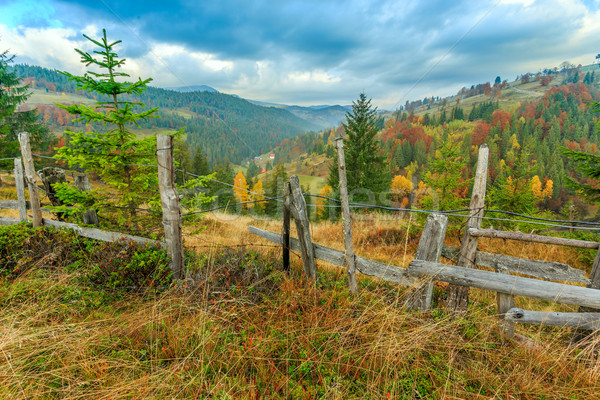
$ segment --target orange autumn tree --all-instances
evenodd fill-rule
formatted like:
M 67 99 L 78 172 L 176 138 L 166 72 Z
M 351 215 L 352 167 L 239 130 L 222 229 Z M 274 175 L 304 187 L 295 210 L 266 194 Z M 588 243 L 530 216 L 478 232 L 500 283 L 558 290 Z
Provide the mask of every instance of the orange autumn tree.
M 543 184 L 540 179 L 536 174 L 531 180 L 531 188 L 536 204 L 536 205 L 545 200 L 551 197 L 553 192 L 553 181 L 549 179 Z

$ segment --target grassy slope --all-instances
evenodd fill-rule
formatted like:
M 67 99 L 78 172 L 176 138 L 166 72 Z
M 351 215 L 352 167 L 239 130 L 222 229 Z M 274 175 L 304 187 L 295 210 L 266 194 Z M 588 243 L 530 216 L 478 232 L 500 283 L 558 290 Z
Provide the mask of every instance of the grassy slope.
M 25 245 L 43 249 L 28 262 L 31 268 L 14 279 L 0 279 L 0 325 L 2 329 L 0 368 L 0 398 L 22 399 L 48 398 L 241 399 L 276 398 L 453 399 L 595 399 L 600 388 L 598 362 L 590 353 L 567 347 L 568 330 L 520 326 L 516 330 L 539 343 L 531 348 L 500 337 L 496 331 L 495 298 L 491 292 L 473 290 L 469 315 L 454 320 L 440 309 L 442 286 L 436 288 L 436 309 L 423 315 L 402 309 L 405 289 L 361 276 L 359 295 L 347 293 L 344 272 L 319 261 L 321 280 L 316 289 L 302 282 L 300 261 L 293 256 L 293 273 L 289 278 L 279 272 L 278 249 L 260 246 L 271 244 L 248 234 L 245 227 L 250 224 L 274 231 L 282 229 L 279 221 L 217 214 L 184 227 L 186 246 L 204 255 L 198 267 L 214 278 L 186 293 L 173 289 L 160 294 L 127 293 L 82 283 L 78 269 L 65 269 L 60 260 L 68 260 L 76 249 L 66 243 L 53 241 L 51 246 L 40 243 L 44 236 L 35 237 Z M 419 232 L 410 232 L 411 220 L 378 218 L 354 222 L 356 252 L 361 255 L 404 266 L 413 258 Z M 589 267 L 578 259 L 577 252 L 552 246 L 520 245 L 488 240 L 481 243 L 483 249 L 527 257 L 565 261 L 581 268 Z M 314 241 L 341 249 L 342 226 L 327 222 L 313 225 Z M 518 298 L 516 305 L 530 309 L 572 310 L 555 304 Z M 240 261 L 235 252 L 220 257 L 221 246 L 245 243 L 251 257 Z M 269 277 L 269 292 L 263 279 L 246 282 L 237 279 L 249 268 L 252 275 L 275 266 Z M 85 260 L 86 269 L 107 260 L 90 258 Z M 456 244 L 456 233 L 448 234 L 448 243 Z M 191 235 L 202 226 L 202 233 Z M 252 297 L 259 290 L 262 296 Z

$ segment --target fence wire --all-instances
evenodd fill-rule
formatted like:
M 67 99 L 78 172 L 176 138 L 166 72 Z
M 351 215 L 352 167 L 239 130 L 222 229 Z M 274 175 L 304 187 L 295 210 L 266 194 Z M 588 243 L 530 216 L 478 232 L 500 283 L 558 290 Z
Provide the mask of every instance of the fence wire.
M 359 203 L 349 203 L 350 208 L 357 209 L 374 209 L 395 212 L 418 213 L 428 214 L 435 213 L 444 214 L 450 217 L 465 218 L 477 218 L 483 220 L 529 224 L 558 228 L 578 230 L 590 230 L 588 231 L 600 230 L 600 222 L 569 220 L 562 220 L 536 217 L 510 211 L 494 209 L 473 209 L 467 208 L 443 211 L 441 210 L 428 210 L 409 208 L 390 207 L 378 205 Z M 258 196 L 263 198 L 258 200 L 229 204 L 212 208 L 207 210 L 201 210 L 182 214 L 182 217 L 207 213 L 223 209 L 232 208 L 245 205 L 260 203 L 271 201 L 283 202 L 283 196 L 273 197 L 267 197 L 262 194 L 225 182 L 212 178 L 195 174 L 181 169 L 175 169 L 175 171 L 184 173 L 195 178 L 201 178 Z M 303 193 L 303 196 L 324 199 L 338 204 L 306 204 L 310 207 L 341 208 L 341 200 L 330 197 L 307 193 Z M 485 216 L 475 216 L 466 214 L 474 211 L 482 211 L 485 213 L 497 213 L 519 217 L 525 219 L 514 219 Z M 126 209 L 133 209 L 158 214 L 162 214 L 162 212 L 140 208 L 111 206 L 115 208 Z M 144 164 L 125 164 L 131 166 L 153 167 L 157 169 L 158 165 Z M 38 154 L 32 154 L 35 156 L 55 160 L 54 158 Z M 41 191 L 47 194 L 49 193 L 42 188 L 38 187 Z M 0 159 L 1 160 L 10 160 L 14 158 Z

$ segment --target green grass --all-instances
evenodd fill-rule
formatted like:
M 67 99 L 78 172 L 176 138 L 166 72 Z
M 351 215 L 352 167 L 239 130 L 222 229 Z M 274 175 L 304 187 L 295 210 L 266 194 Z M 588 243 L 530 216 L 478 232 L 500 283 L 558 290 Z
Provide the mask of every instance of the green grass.
M 300 182 L 301 186 L 308 186 L 310 189 L 310 193 L 318 194 L 320 190 L 327 182 L 327 178 L 318 176 L 298 175 Z
M 25 104 L 29 104 L 33 105 L 40 104 L 46 104 L 51 105 L 57 103 L 76 103 L 91 104 L 95 102 L 95 100 L 73 93 L 67 93 L 63 96 L 61 92 L 47 92 L 44 90 L 38 89 L 34 89 L 32 94 L 26 102 Z

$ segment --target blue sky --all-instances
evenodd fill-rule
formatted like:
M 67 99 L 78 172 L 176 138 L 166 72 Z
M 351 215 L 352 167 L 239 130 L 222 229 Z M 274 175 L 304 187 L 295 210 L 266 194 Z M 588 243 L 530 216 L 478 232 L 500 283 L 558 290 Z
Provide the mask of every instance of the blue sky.
M 498 76 L 512 81 L 519 74 L 556 66 L 564 61 L 589 65 L 600 51 L 600 0 L 498 0 L 494 1 L 438 0 L 306 0 L 302 1 L 266 0 L 118 0 L 63 1 L 55 0 L 0 0 L 0 52 L 7 49 L 22 62 L 79 73 L 84 70 L 73 48 L 92 49 L 81 34 L 98 37 L 105 27 L 110 38 L 124 40 L 117 52 L 127 58 L 126 71 L 134 77 L 153 77 L 155 86 L 209 85 L 221 91 L 263 101 L 291 104 L 350 104 L 363 90 L 379 108 L 394 109 L 407 101 L 434 95 L 444 96 L 456 93 L 461 87 L 493 80 Z

